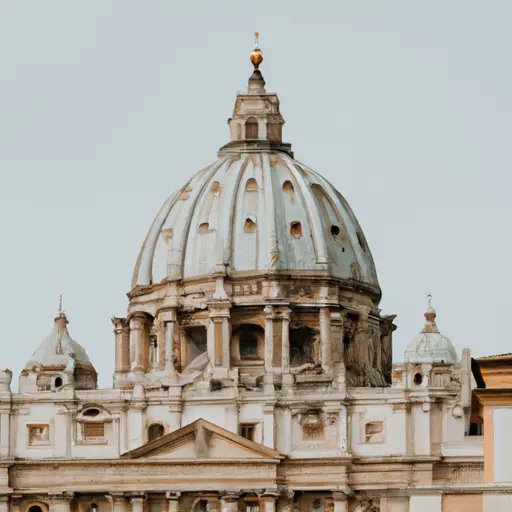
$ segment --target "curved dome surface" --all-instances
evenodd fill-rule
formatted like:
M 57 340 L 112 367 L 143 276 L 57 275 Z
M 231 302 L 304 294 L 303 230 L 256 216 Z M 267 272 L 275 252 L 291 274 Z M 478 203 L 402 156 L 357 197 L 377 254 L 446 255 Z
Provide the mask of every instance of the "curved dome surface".
M 451 341 L 445 336 L 439 332 L 435 321 L 436 317 L 436 313 L 434 309 L 431 305 L 431 296 L 429 299 L 429 306 L 425 314 L 426 322 L 423 329 L 410 343 L 406 349 L 404 359 L 406 363 L 441 363 L 452 364 L 458 362 L 457 353 Z
M 354 214 L 342 196 L 326 179 L 283 152 L 242 152 L 235 155 L 228 155 L 196 174 L 182 189 L 167 200 L 156 217 L 143 245 L 134 272 L 132 286 L 143 286 L 162 281 L 194 278 L 227 268 L 228 273 L 276 270 L 316 270 L 327 271 L 334 277 L 356 279 L 378 287 L 378 282 L 374 263 L 366 240 Z
M 31 368 L 35 366 L 51 367 L 56 366 L 68 366 L 71 360 L 75 363 L 87 366 L 92 366 L 90 360 L 83 347 L 78 343 L 72 339 L 67 328 L 67 319 L 64 313 L 59 313 L 59 315 L 54 321 L 54 326 L 51 332 L 42 342 L 33 354 L 27 363 L 25 368 Z

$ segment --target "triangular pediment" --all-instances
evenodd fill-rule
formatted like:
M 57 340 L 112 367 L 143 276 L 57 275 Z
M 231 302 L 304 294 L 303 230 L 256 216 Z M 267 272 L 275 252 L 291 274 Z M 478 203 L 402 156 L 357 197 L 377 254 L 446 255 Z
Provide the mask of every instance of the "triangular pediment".
M 227 460 L 258 459 L 274 459 L 278 460 L 284 458 L 280 452 L 248 440 L 234 433 L 200 418 L 192 423 L 160 438 L 147 443 L 135 449 L 121 455 L 121 459 L 154 458 L 177 460 L 198 459 L 223 459 Z

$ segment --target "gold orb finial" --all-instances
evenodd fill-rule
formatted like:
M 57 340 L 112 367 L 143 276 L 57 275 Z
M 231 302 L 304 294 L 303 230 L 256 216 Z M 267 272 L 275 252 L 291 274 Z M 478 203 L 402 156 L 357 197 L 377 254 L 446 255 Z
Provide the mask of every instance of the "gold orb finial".
M 263 54 L 260 48 L 259 47 L 259 32 L 254 32 L 255 39 L 255 43 L 253 51 L 251 52 L 250 59 L 253 65 L 255 70 L 258 70 L 260 64 L 262 63 L 263 59 Z

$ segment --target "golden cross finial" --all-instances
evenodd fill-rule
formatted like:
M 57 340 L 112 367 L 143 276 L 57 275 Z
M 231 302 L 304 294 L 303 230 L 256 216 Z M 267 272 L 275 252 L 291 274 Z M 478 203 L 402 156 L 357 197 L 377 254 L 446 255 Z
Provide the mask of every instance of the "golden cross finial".
M 427 296 L 428 300 L 428 307 L 430 308 L 432 305 L 432 296 L 430 292 Z
M 255 48 L 257 48 L 259 44 L 259 32 L 254 32 L 255 40 Z

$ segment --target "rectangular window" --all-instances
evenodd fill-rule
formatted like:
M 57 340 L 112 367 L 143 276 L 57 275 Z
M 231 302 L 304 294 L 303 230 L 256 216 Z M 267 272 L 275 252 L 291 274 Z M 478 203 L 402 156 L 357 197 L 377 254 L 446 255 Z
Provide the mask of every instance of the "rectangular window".
M 249 502 L 245 503 L 245 512 L 259 512 L 259 503 L 257 502 Z
M 104 423 L 98 422 L 86 422 L 82 424 L 83 440 L 86 442 L 92 442 L 96 441 L 103 442 L 105 434 Z
M 240 432 L 241 436 L 251 441 L 254 441 L 255 428 L 255 424 L 241 424 L 240 428 Z

